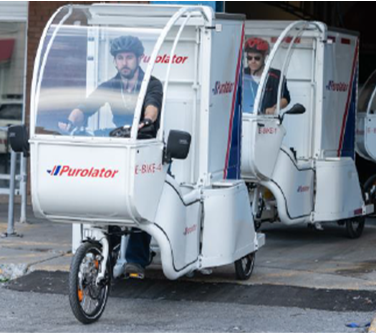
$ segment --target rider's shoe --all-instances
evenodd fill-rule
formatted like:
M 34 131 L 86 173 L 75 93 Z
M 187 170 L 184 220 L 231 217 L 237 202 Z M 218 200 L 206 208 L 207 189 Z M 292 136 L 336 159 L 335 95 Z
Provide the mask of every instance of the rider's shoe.
M 125 276 L 128 278 L 144 279 L 145 275 L 145 270 L 140 264 L 134 263 L 127 263 L 125 266 Z

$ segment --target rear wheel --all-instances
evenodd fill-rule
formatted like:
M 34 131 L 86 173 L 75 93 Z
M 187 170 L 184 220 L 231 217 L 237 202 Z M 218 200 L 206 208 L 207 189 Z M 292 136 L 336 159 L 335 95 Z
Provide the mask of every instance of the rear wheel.
M 376 201 L 376 174 L 374 175 L 372 175 L 364 184 L 363 189 L 364 187 L 364 192 L 366 195 L 366 204 L 373 204 L 374 208 L 374 213 L 375 215 Z
M 363 216 L 359 217 L 353 218 L 345 221 L 346 229 L 347 236 L 352 239 L 355 239 L 360 237 L 361 236 L 364 229 L 365 223 L 365 217 Z
M 248 280 L 252 274 L 254 266 L 255 260 L 255 252 L 253 252 L 236 261 L 235 260 L 235 264 L 236 278 L 239 280 Z
M 108 299 L 110 284 L 110 260 L 107 261 L 106 273 L 104 278 L 98 285 L 96 281 L 103 258 L 100 243 L 87 243 L 81 244 L 72 260 L 69 278 L 69 298 L 72 311 L 76 318 L 83 324 L 89 324 L 98 320 L 103 312 Z

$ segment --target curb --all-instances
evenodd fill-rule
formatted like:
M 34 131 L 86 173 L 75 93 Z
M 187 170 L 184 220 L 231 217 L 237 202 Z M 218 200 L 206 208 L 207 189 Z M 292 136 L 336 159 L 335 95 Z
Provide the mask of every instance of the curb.
M 375 316 L 372 321 L 368 330 L 368 333 L 376 333 L 376 316 Z
M 18 278 L 27 274 L 28 272 L 28 265 L 26 264 L 0 264 L 0 282 L 3 283 Z
M 31 263 L 0 263 L 0 283 L 4 283 L 21 277 L 27 275 L 32 272 L 37 270 L 50 271 L 69 271 L 71 257 L 71 253 L 62 253 L 58 255 L 50 258 L 45 258 L 35 261 Z M 65 258 L 69 263 L 64 262 Z M 63 260 L 63 262 L 60 261 Z

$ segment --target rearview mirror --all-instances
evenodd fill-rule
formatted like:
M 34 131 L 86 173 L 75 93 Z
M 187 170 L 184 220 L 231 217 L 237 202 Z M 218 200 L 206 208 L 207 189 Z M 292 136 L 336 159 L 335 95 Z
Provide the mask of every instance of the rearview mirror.
M 171 163 L 171 159 L 179 159 L 183 160 L 187 157 L 189 152 L 191 141 L 191 135 L 187 132 L 176 130 L 171 130 L 168 137 L 167 146 L 165 151 L 164 162 Z
M 306 109 L 302 104 L 296 103 L 292 108 L 283 113 L 281 118 L 281 122 L 282 124 L 285 115 L 295 115 L 304 114 L 306 110 Z
M 25 157 L 29 156 L 29 147 L 28 136 L 26 128 L 24 125 L 17 125 L 15 126 L 10 126 L 8 129 L 8 141 L 13 151 L 17 153 L 24 153 Z

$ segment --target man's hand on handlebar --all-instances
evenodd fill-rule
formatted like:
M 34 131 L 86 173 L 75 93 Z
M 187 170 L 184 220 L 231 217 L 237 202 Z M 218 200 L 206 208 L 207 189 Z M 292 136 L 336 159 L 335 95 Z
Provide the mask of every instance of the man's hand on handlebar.
M 83 112 L 79 109 L 74 109 L 70 114 L 66 122 L 58 122 L 58 125 L 59 129 L 66 133 L 71 133 L 74 129 L 83 125 L 84 123 L 84 116 Z
M 150 139 L 154 137 L 153 132 L 154 134 L 154 123 L 151 119 L 147 118 L 144 118 L 140 123 L 138 127 L 138 139 Z M 115 137 L 130 138 L 131 134 L 131 126 L 124 126 L 115 129 L 110 132 L 110 137 Z

